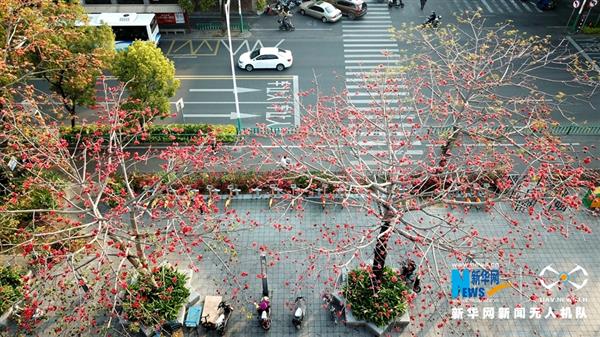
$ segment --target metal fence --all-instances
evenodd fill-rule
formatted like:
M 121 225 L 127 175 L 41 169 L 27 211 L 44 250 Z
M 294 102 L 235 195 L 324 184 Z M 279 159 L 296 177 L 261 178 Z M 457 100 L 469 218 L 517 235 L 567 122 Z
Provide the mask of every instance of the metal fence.
M 600 125 L 587 125 L 583 126 L 575 125 L 558 125 L 549 127 L 549 130 L 551 134 L 559 136 L 571 135 L 574 136 L 600 136 Z M 439 134 L 451 132 L 453 126 L 444 126 L 438 127 L 432 126 L 434 127 L 429 127 L 432 132 L 439 135 Z M 533 132 L 529 129 L 525 129 L 522 133 L 527 135 Z

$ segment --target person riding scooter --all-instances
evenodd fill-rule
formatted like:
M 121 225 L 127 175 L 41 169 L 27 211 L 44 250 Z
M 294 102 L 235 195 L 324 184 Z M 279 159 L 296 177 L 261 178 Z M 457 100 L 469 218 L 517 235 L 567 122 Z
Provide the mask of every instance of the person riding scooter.
M 283 8 L 279 13 L 280 18 L 276 21 L 280 24 L 279 28 L 280 30 L 293 31 L 295 28 L 292 23 L 291 24 L 290 18 L 293 14 L 289 13 L 289 8 L 287 7 L 283 7 Z
M 433 26 L 433 27 L 437 27 L 440 21 L 441 17 L 436 14 L 435 11 L 432 11 L 431 15 L 428 17 L 427 21 L 423 24 L 424 26 L 429 24 Z
M 255 303 L 260 323 L 264 330 L 268 330 L 270 327 L 270 300 L 268 296 L 263 296 L 259 304 Z
M 403 8 L 404 6 L 404 2 L 403 4 L 402 0 L 388 0 L 388 8 L 390 8 L 395 5 L 395 7 L 399 7 Z

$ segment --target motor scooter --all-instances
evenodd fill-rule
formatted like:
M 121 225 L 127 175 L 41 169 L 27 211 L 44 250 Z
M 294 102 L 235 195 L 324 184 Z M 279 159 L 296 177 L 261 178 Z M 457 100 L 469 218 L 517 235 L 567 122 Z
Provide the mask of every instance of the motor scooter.
M 233 311 L 233 307 L 229 304 L 224 301 L 222 301 L 219 305 L 218 307 L 219 315 L 215 323 L 215 329 L 219 335 L 224 335 L 225 331 L 229 318 L 230 318 Z
M 288 15 L 277 20 L 278 23 L 280 24 L 279 27 L 280 30 L 290 31 L 294 31 L 295 29 L 295 28 L 289 19 L 290 18 L 288 17 L 292 15 Z
M 271 310 L 270 301 L 268 296 L 263 296 L 262 300 L 261 300 L 260 304 L 256 304 L 259 322 L 262 328 L 267 331 L 270 329 L 271 325 Z
M 422 24 L 423 28 L 428 27 L 426 26 L 431 25 L 432 28 L 438 28 L 441 22 L 441 16 L 439 15 L 433 14 L 429 17 L 428 17 L 426 21 Z
M 400 276 L 402 280 L 407 284 L 405 285 L 412 286 L 412 290 L 416 293 L 421 293 L 420 280 L 416 272 L 416 265 L 414 261 L 410 259 L 408 259 L 401 268 L 401 272 Z
M 233 307 L 225 301 L 223 301 L 221 296 L 206 296 L 202 310 L 201 320 L 201 324 L 205 329 L 216 330 L 219 335 L 223 335 L 229 319 L 233 311 Z
M 306 312 L 306 304 L 305 299 L 301 296 L 300 296 L 295 299 L 294 317 L 292 318 L 292 322 L 296 329 L 300 329 L 302 323 Z

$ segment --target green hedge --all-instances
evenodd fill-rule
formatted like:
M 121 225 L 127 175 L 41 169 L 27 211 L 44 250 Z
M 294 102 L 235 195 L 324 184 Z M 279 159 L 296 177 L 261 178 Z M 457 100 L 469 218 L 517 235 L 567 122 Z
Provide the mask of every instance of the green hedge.
M 600 34 L 600 27 L 594 27 L 584 26 L 582 29 L 582 33 L 587 34 Z
M 136 136 L 140 142 L 149 143 L 171 143 L 175 142 L 182 143 L 187 143 L 193 140 L 199 133 L 206 134 L 214 132 L 218 141 L 225 143 L 231 143 L 236 141 L 237 137 L 237 128 L 233 125 L 188 124 L 163 124 L 159 125 L 152 125 L 147 128 L 147 137 L 143 139 L 140 135 L 136 134 Z M 77 140 L 77 135 L 88 136 L 106 137 L 109 130 L 109 126 L 86 125 L 72 127 L 64 126 L 60 128 L 60 133 L 63 138 L 70 142 Z
M 0 267 L 0 314 L 6 312 L 6 310 L 18 300 L 22 298 L 22 289 L 23 285 L 21 273 L 17 270 L 10 267 Z

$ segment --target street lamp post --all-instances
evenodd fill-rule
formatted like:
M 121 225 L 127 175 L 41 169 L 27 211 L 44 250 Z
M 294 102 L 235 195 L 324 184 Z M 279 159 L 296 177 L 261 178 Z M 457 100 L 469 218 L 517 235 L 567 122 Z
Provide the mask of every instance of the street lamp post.
M 237 125 L 238 133 L 241 132 L 242 125 L 241 124 L 241 119 L 238 94 L 234 60 L 233 55 L 233 50 L 231 37 L 230 24 L 230 0 L 227 0 L 225 8 L 225 13 L 227 29 L 228 41 L 229 47 L 230 63 L 232 76 L 233 86 L 233 90 L 237 121 Z

